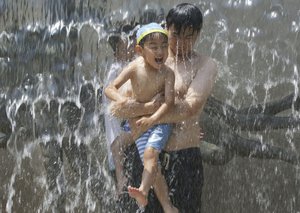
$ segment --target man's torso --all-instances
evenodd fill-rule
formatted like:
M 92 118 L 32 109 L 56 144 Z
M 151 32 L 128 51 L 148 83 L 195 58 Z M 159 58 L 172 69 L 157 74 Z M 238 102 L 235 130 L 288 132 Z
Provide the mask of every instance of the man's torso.
M 206 60 L 211 60 L 208 58 L 194 53 L 192 59 L 184 61 L 176 60 L 172 58 L 168 58 L 166 63 L 170 68 L 174 70 L 175 76 L 175 90 L 176 98 L 183 99 L 187 93 L 190 85 L 198 71 L 201 72 L 201 68 Z M 199 109 L 199 113 L 191 118 L 181 122 L 174 125 L 173 132 L 165 149 L 168 150 L 178 150 L 193 147 L 199 147 L 200 143 L 200 135 L 201 129 L 198 122 L 201 111 Z

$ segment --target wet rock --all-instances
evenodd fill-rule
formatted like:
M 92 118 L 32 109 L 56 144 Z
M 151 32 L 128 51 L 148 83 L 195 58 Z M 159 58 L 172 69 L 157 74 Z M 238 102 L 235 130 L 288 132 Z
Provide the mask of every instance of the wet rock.
M 95 90 L 92 84 L 91 83 L 87 83 L 89 84 L 86 84 L 81 87 L 80 96 L 80 102 L 82 106 L 83 107 L 85 108 L 85 112 L 91 112 L 95 110 L 95 98 L 96 98 L 95 94 Z
M 2 105 L 0 108 L 0 148 L 5 148 L 7 144 L 8 139 L 9 139 L 12 132 L 11 124 L 7 116 L 6 112 L 5 105 Z
M 59 105 L 57 101 L 58 100 L 45 101 L 47 100 L 40 100 L 35 103 L 34 108 L 34 116 L 35 114 L 34 120 L 35 128 L 35 132 L 38 137 L 41 137 L 45 135 L 53 136 L 57 134 L 58 134 L 58 109 Z
M 75 131 L 78 127 L 78 125 L 80 121 L 81 115 L 81 110 L 74 102 L 70 102 L 68 101 L 64 103 L 61 108 L 61 112 L 60 115 L 63 126 L 64 126 L 70 129 L 68 130 Z

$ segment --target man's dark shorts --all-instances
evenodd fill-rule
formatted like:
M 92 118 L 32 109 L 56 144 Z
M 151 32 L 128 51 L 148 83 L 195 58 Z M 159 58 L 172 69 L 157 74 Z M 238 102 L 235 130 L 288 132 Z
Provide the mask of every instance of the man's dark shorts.
M 201 154 L 199 148 L 189 148 L 189 149 L 167 152 L 162 151 L 160 155 L 160 160 L 162 163 L 162 172 L 164 175 L 168 184 L 171 200 L 174 206 L 178 208 L 180 213 L 196 213 L 201 212 L 201 197 L 203 182 L 203 170 Z M 143 167 L 138 154 L 137 150 L 135 146 L 131 146 L 126 152 L 125 170 L 129 179 L 128 185 L 130 185 L 138 187 L 140 184 Z M 134 199 L 130 198 L 125 192 L 121 198 L 119 204 L 119 212 L 134 212 L 138 209 Z M 151 189 L 148 198 L 149 202 L 144 212 L 151 213 L 163 213 L 161 206 L 154 193 Z

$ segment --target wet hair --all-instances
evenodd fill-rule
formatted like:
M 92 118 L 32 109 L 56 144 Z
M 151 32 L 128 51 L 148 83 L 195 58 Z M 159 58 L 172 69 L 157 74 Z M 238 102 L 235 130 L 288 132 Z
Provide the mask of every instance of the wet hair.
M 173 24 L 175 29 L 179 34 L 183 28 L 184 31 L 187 27 L 192 27 L 193 31 L 197 31 L 198 33 L 201 29 L 203 24 L 203 16 L 199 8 L 192 4 L 186 3 L 181 3 L 172 8 L 168 13 L 166 17 L 166 24 L 167 28 L 171 27 Z
M 149 40 L 154 38 L 159 35 L 164 37 L 166 40 L 167 42 L 168 40 L 168 36 L 162 33 L 158 32 L 153 32 L 155 33 L 151 33 L 145 36 L 139 43 L 140 46 L 143 47 L 144 47 L 145 42 Z

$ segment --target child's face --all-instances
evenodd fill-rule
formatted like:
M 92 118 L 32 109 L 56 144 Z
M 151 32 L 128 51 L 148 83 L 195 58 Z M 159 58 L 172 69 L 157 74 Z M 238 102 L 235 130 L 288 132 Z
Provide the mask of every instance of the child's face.
M 184 56 L 189 56 L 198 37 L 199 33 L 199 31 L 197 31 L 193 30 L 190 26 L 190 28 L 181 29 L 180 33 L 178 33 L 174 26 L 175 25 L 171 25 L 168 30 L 169 36 L 169 46 L 171 50 L 175 55 Z
M 168 41 L 166 37 L 160 33 L 156 33 L 156 34 L 150 37 L 144 44 L 144 46 L 141 51 L 144 58 L 149 65 L 156 69 L 159 69 L 165 62 L 168 56 Z

